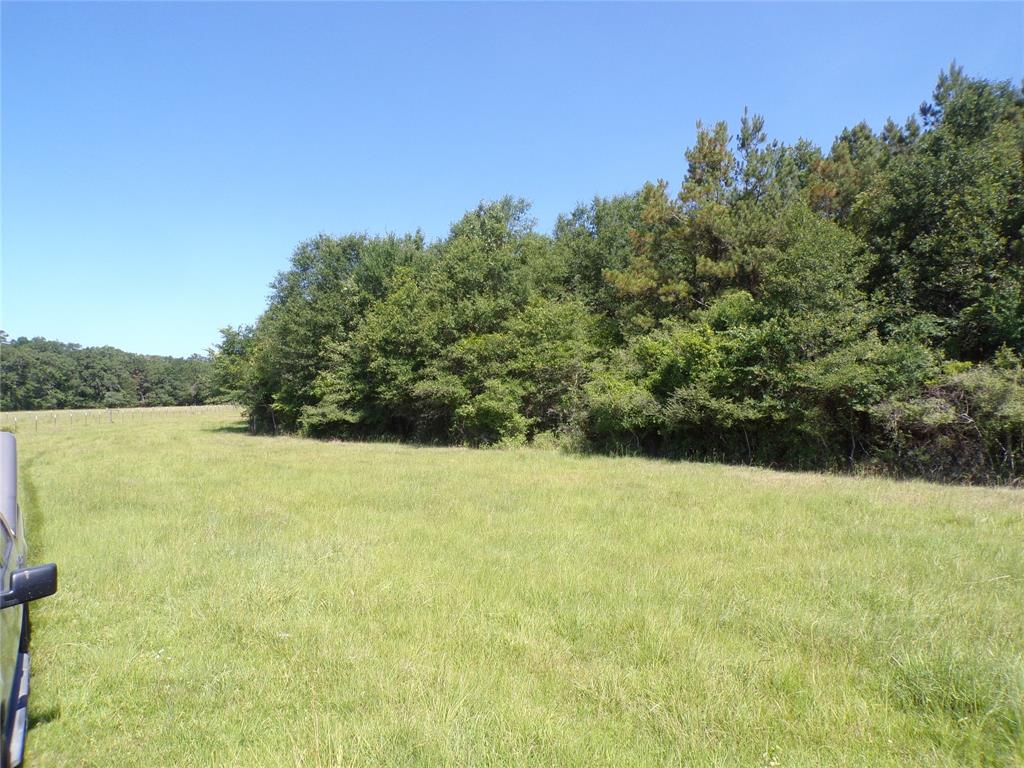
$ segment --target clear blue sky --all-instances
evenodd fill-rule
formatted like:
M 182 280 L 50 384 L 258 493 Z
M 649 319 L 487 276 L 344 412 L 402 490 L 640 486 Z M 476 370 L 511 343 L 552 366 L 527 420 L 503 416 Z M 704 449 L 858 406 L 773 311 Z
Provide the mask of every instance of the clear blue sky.
M 1018 80 L 1024 75 L 1024 4 L 719 4 L 382 4 L 2 3 L 2 301 L 0 324 L 11 336 L 43 336 L 90 345 L 111 344 L 131 351 L 183 355 L 205 350 L 223 325 L 253 322 L 265 305 L 268 284 L 299 241 L 320 232 L 404 232 L 420 228 L 433 239 L 476 202 L 510 193 L 532 200 L 539 230 L 550 231 L 557 215 L 595 196 L 628 192 L 655 178 L 680 181 L 697 119 L 737 121 L 745 104 L 766 116 L 769 135 L 790 142 L 803 136 L 827 147 L 838 130 L 864 119 L 877 129 L 890 114 L 901 121 L 929 96 L 939 71 L 955 57 L 971 75 Z

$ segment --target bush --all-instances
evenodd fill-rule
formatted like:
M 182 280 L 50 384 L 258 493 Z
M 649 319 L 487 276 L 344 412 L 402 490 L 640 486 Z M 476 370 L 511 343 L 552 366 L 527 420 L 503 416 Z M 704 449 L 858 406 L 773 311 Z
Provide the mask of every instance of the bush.
M 917 398 L 887 400 L 872 408 L 872 416 L 880 432 L 879 448 L 875 460 L 906 474 L 948 481 L 1021 483 L 1024 478 L 1024 375 L 1019 361 L 1006 352 L 999 365 L 980 365 L 946 374 Z
M 660 405 L 646 388 L 616 372 L 604 371 L 597 374 L 584 388 L 583 432 L 597 445 L 602 447 L 640 449 L 643 444 L 643 437 L 660 422 Z
M 456 410 L 458 427 L 464 439 L 473 444 L 482 445 L 501 443 L 505 445 L 520 445 L 525 444 L 531 421 L 519 412 L 523 394 L 523 388 L 512 382 L 492 379 L 485 382 L 484 391 Z

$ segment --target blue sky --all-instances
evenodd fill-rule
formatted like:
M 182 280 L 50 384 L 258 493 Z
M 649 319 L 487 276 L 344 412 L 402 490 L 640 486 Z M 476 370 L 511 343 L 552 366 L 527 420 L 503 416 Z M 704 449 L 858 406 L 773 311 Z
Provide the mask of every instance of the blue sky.
M 2 302 L 0 326 L 13 336 L 38 336 L 157 354 L 199 353 L 218 339 L 218 327 L 252 322 L 266 305 L 267 285 L 301 240 L 319 233 L 424 231 L 430 238 L 444 236 L 451 222 L 479 201 L 514 194 L 532 200 L 539 230 L 550 231 L 557 215 L 594 196 L 628 192 L 657 177 L 679 184 L 697 119 L 737 121 L 745 105 L 765 115 L 770 136 L 789 142 L 803 136 L 827 147 L 842 127 L 866 120 L 877 129 L 890 114 L 901 121 L 929 96 L 939 71 L 955 58 L 973 76 L 1019 80 L 1024 74 L 1024 4 L 586 4 L 2 3 Z

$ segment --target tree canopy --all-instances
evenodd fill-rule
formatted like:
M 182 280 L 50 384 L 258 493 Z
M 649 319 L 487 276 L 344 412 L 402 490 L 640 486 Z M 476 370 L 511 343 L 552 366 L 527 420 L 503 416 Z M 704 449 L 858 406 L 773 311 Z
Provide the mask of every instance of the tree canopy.
M 38 338 L 20 338 L 11 340 L 0 330 L 0 407 L 4 410 L 33 410 L 79 408 L 185 405 L 208 403 L 213 396 L 211 360 L 207 357 L 195 356 L 186 359 L 128 353 L 112 347 L 86 347 Z
M 213 363 L 218 386 L 248 409 L 253 429 L 360 438 L 381 436 L 478 445 L 536 440 L 588 450 L 630 451 L 791 467 L 876 468 L 901 474 L 979 481 L 1020 480 L 1024 458 L 1024 93 L 1019 86 L 969 77 L 953 64 L 915 116 L 874 129 L 863 123 L 841 131 L 827 153 L 803 140 L 791 146 L 768 139 L 763 118 L 745 111 L 734 134 L 725 122 L 700 125 L 678 190 L 664 181 L 646 183 L 634 194 L 596 199 L 559 218 L 552 235 L 537 233 L 525 201 L 509 197 L 480 205 L 455 223 L 447 237 L 428 244 L 420 233 L 385 237 L 320 235 L 299 245 L 289 268 L 277 277 L 267 311 L 251 327 L 226 329 Z

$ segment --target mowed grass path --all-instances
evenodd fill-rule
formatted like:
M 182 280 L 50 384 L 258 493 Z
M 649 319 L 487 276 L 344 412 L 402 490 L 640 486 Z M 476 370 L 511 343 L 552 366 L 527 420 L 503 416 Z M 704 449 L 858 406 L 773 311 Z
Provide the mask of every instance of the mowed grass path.
M 235 415 L 222 411 L 21 432 L 22 504 L 30 517 L 33 560 L 59 562 L 62 591 L 36 609 L 29 759 L 32 766 L 505 765 L 588 766 L 661 765 L 794 766 L 1020 765 L 1024 756 L 1024 493 L 631 459 L 569 456 L 543 451 L 481 451 L 248 436 Z

